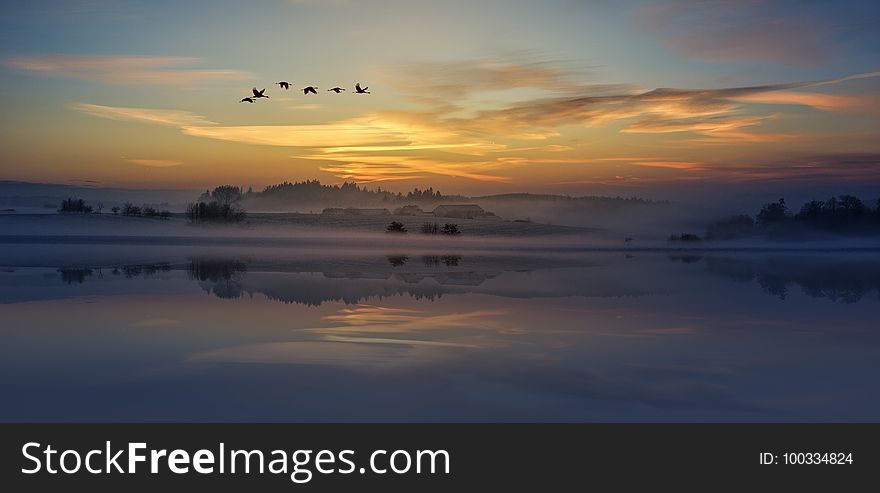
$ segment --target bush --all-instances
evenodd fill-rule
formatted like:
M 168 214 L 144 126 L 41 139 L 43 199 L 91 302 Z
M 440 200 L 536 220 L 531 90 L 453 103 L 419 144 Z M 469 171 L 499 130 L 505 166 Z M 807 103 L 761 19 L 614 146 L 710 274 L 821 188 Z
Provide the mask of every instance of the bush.
M 220 222 L 235 223 L 243 221 L 246 217 L 246 213 L 238 204 L 220 203 L 215 200 L 210 202 L 202 202 L 192 203 L 187 206 L 186 216 L 191 223 L 206 222 Z
M 135 206 L 130 203 L 124 203 L 122 210 L 122 215 L 129 216 L 142 216 L 142 211 L 141 207 Z
M 398 222 L 394 221 L 387 226 L 386 231 L 388 233 L 401 233 L 399 234 L 407 233 L 407 230 L 403 223 Z
M 446 223 L 442 228 L 441 233 L 445 235 L 460 235 L 461 233 L 459 229 L 457 224 Z
M 59 213 L 71 213 L 88 214 L 92 212 L 93 208 L 85 203 L 83 199 L 68 198 L 63 201 L 62 202 L 61 206 L 58 210 Z
M 421 233 L 426 234 L 436 235 L 440 232 L 440 228 L 438 223 L 434 222 L 424 223 L 421 227 Z

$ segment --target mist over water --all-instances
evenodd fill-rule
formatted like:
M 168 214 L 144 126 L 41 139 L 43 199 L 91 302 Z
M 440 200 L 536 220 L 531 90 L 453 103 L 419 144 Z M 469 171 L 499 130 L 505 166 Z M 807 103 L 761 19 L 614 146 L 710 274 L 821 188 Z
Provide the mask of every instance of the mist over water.
M 283 243 L 267 245 L 98 243 L 79 242 L 63 244 L 0 243 L 0 307 L 5 321 L 0 336 L 0 390 L 6 403 L 0 412 L 5 421 L 802 421 L 873 421 L 880 410 L 880 400 L 872 390 L 880 371 L 880 336 L 875 325 L 880 301 L 880 261 L 876 251 L 836 252 L 661 250 L 545 251 L 456 247 L 410 243 L 334 248 Z

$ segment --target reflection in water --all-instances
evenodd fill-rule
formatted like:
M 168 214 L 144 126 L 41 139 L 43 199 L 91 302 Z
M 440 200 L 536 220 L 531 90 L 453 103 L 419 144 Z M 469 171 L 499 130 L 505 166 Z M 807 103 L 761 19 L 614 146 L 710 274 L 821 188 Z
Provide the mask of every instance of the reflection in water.
M 441 264 L 450 267 L 458 266 L 461 259 L 461 255 L 445 255 L 441 256 L 435 255 L 422 256 L 423 265 L 433 267 L 439 267 Z
M 139 264 L 116 266 L 111 267 L 111 275 L 118 276 L 123 276 L 128 279 L 144 276 L 152 276 L 162 272 L 167 272 L 171 271 L 172 267 L 169 263 L 156 263 L 154 264 Z M 103 269 L 87 267 L 83 268 L 65 267 L 57 269 L 62 281 L 67 284 L 81 284 L 94 275 L 99 278 L 103 278 L 104 274 Z
M 872 290 L 877 291 L 880 296 L 880 261 L 849 261 L 845 259 L 804 257 L 774 257 L 756 260 L 743 258 L 710 257 L 705 261 L 708 271 L 737 281 L 746 282 L 756 281 L 767 293 L 784 300 L 790 294 L 789 285 L 794 284 L 798 285 L 804 293 L 813 298 L 825 298 L 842 303 L 854 303 L 860 301 Z
M 85 282 L 86 278 L 92 276 L 95 270 L 88 268 L 60 268 L 56 270 L 60 274 L 62 282 L 66 284 L 73 284 L 75 283 L 80 284 Z
M 477 287 L 498 276 L 499 270 L 457 270 L 435 271 L 439 269 L 458 267 L 462 257 L 458 255 L 426 255 L 421 257 L 423 270 L 400 271 L 395 268 L 406 266 L 410 257 L 406 255 L 388 255 L 387 260 L 393 271 L 326 271 L 321 274 L 328 279 L 386 281 L 382 284 L 365 282 L 340 289 L 333 287 L 329 293 L 307 288 L 295 280 L 261 279 L 259 275 L 269 267 L 245 258 L 192 257 L 186 265 L 186 271 L 190 279 L 197 281 L 203 290 L 220 298 L 233 299 L 248 294 L 261 293 L 276 301 L 316 305 L 330 301 L 342 301 L 355 304 L 375 295 L 380 298 L 395 295 L 408 294 L 419 299 L 434 299 L 449 291 L 443 287 L 466 286 Z M 686 264 L 705 263 L 708 272 L 737 282 L 756 282 L 768 294 L 783 300 L 789 295 L 791 284 L 799 286 L 804 293 L 813 298 L 823 298 L 842 303 L 854 303 L 860 301 L 872 291 L 877 291 L 880 298 L 880 261 L 862 259 L 851 261 L 822 256 L 726 257 L 674 253 L 666 256 L 671 262 Z M 156 263 L 114 266 L 111 273 L 128 279 L 170 272 L 173 268 L 170 263 Z M 103 279 L 103 268 L 77 268 L 57 268 L 62 283 L 81 284 L 90 279 Z M 575 289 L 558 293 L 562 295 L 596 295 Z M 252 263 L 254 276 L 246 277 Z M 425 280 L 433 280 L 436 285 L 424 285 Z M 402 283 L 413 286 L 395 286 L 395 280 Z M 312 272 L 296 270 L 291 272 Z
M 164 272 L 169 272 L 172 268 L 169 263 L 152 263 L 150 264 L 144 264 L 126 265 L 113 269 L 112 274 L 117 275 L 121 274 L 127 278 L 133 278 L 143 276 L 152 276 Z
M 60 263 L 49 267 L 0 268 L 0 309 L 4 310 L 0 344 L 0 420 L 237 421 L 624 421 L 871 421 L 880 416 L 880 398 L 874 390 L 880 371 L 880 334 L 876 327 L 880 264 L 875 255 L 818 255 L 637 253 L 580 254 L 557 258 L 436 254 L 363 256 L 354 258 L 308 257 L 295 252 L 272 258 L 250 251 L 238 254 L 188 254 L 167 262 Z M 409 259 L 396 265 L 391 256 Z
M 409 259 L 408 255 L 389 255 L 387 257 L 389 264 L 395 267 L 402 266 L 406 264 Z
M 432 270 L 426 271 L 355 272 L 324 272 L 320 274 L 326 279 L 336 279 L 350 281 L 330 284 L 319 282 L 312 273 L 278 273 L 249 269 L 248 262 L 242 259 L 192 258 L 187 268 L 189 278 L 197 281 L 203 290 L 220 298 L 233 299 L 259 293 L 274 301 L 319 306 L 323 303 L 341 301 L 347 304 L 358 304 L 370 298 L 382 299 L 389 296 L 407 294 L 417 299 L 435 300 L 456 287 L 476 287 L 497 276 L 500 272 L 448 271 L 436 271 L 443 266 L 456 267 L 461 258 L 458 254 L 426 258 L 436 258 L 437 262 L 422 262 Z M 394 267 L 404 265 L 398 262 Z M 428 285 L 425 281 L 434 281 Z
M 223 299 L 234 299 L 242 296 L 243 288 L 242 282 L 243 276 L 247 269 L 246 263 L 236 259 L 231 260 L 207 258 L 195 258 L 189 263 L 187 271 L 190 279 L 196 280 L 205 291 Z
M 351 284 L 331 287 L 329 292 L 307 288 L 295 279 L 261 279 L 259 275 L 269 267 L 245 258 L 192 257 L 186 265 L 187 277 L 198 282 L 204 291 L 220 298 L 229 299 L 260 293 L 276 301 L 317 305 L 330 301 L 341 301 L 352 304 L 363 302 L 368 298 L 408 294 L 418 299 L 435 299 L 456 286 L 480 286 L 499 275 L 501 271 L 459 270 L 436 271 L 436 269 L 459 267 L 462 255 L 426 255 L 421 257 L 422 263 L 429 270 L 341 272 L 333 270 L 320 273 L 327 279 L 369 280 L 386 282 Z M 686 264 L 705 262 L 707 272 L 738 282 L 756 282 L 768 294 L 783 300 L 789 295 L 791 284 L 799 286 L 804 294 L 814 298 L 823 298 L 842 303 L 858 303 L 873 290 L 880 296 L 880 261 L 868 260 L 849 261 L 825 256 L 775 256 L 771 257 L 699 255 L 674 253 L 666 256 L 671 262 Z M 155 263 L 113 266 L 111 274 L 129 279 L 170 272 L 174 267 L 169 263 Z M 88 267 L 79 268 L 66 267 L 57 269 L 62 283 L 81 284 L 90 279 L 103 279 L 103 269 Z M 410 257 L 406 255 L 388 255 L 388 264 L 395 268 L 405 266 Z M 591 296 L 596 294 L 574 289 L 557 294 Z M 254 276 L 246 277 L 251 264 L 255 265 Z M 425 280 L 432 280 L 436 284 L 424 285 Z M 396 281 L 410 286 L 395 285 Z

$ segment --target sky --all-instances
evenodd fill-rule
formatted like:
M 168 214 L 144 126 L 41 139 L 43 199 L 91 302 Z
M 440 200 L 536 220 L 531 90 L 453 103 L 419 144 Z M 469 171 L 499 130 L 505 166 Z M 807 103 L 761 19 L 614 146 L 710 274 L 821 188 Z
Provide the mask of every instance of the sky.
M 799 188 L 837 193 L 877 189 L 880 177 L 880 2 L 870 1 L 707 0 L 703 1 L 515 0 L 285 0 L 239 1 L 102 0 L 0 3 L 0 89 L 5 96 L 0 135 L 0 179 L 134 188 L 197 189 L 229 183 L 257 189 L 276 182 L 314 179 L 330 184 L 348 181 L 398 191 L 431 186 L 447 193 L 630 193 L 649 197 L 693 192 L 706 194 Z M 267 88 L 268 99 L 239 103 L 254 87 Z M 371 94 L 353 94 L 356 82 L 369 87 Z M 303 95 L 302 87 L 318 86 L 318 95 Z M 337 85 L 348 90 L 338 95 L 326 90 Z M 272 83 L 291 81 L 289 92 Z

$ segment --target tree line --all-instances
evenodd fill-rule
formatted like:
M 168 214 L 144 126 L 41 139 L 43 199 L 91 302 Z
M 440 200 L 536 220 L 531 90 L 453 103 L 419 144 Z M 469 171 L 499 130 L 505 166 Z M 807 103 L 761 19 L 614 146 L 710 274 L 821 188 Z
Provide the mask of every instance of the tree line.
M 876 200 L 873 208 L 854 195 L 838 195 L 825 200 L 810 200 L 794 211 L 790 209 L 784 198 L 763 205 L 754 217 L 744 214 L 733 216 L 727 219 L 709 224 L 705 237 L 710 240 L 720 240 L 740 238 L 758 235 L 773 236 L 784 236 L 807 231 L 821 231 L 840 234 L 855 234 L 880 233 L 880 199 Z
M 131 203 L 125 203 L 122 207 L 114 206 L 110 209 L 113 215 L 120 215 L 134 217 L 156 218 L 166 220 L 170 218 L 173 214 L 168 210 L 161 210 L 149 205 L 137 206 Z M 87 204 L 83 199 L 71 197 L 63 200 L 57 211 L 63 214 L 102 214 L 104 207 L 103 203 L 98 203 L 94 206 Z

